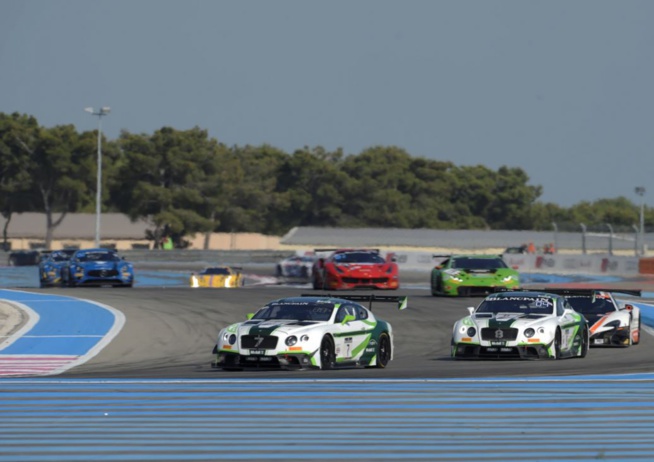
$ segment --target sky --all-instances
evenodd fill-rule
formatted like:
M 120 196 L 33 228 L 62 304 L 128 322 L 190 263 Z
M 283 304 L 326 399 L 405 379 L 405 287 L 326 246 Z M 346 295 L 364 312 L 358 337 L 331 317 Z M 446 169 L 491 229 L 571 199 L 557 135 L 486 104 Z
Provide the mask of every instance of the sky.
M 111 113 L 102 119 L 103 134 L 115 140 L 122 131 L 151 134 L 165 126 L 181 130 L 199 127 L 227 146 L 269 144 L 290 153 L 307 145 L 356 155 L 371 146 L 399 146 L 413 156 L 452 162 L 456 166 L 482 165 L 494 170 L 502 166 L 519 167 L 544 191 L 539 200 L 567 207 L 586 201 L 623 196 L 637 204 L 654 204 L 654 132 L 651 119 L 654 106 L 654 1 L 642 0 L 340 0 L 320 1 L 298 0 L 0 0 L 0 112 L 30 114 L 44 127 L 73 123 L 80 132 L 97 129 L 98 119 L 83 111 L 85 107 L 111 106 Z M 634 192 L 639 185 L 647 190 L 642 197 Z

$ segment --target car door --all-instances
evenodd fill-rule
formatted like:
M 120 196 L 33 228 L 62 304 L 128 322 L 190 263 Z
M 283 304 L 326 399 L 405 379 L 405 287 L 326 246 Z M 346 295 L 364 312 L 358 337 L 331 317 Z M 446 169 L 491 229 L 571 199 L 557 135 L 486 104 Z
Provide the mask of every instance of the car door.
M 367 344 L 367 337 L 373 329 L 365 321 L 364 316 L 365 310 L 361 309 L 353 304 L 345 304 L 338 308 L 335 320 L 335 324 L 333 334 L 335 342 L 335 353 L 337 363 L 344 363 L 356 361 L 364 351 Z
M 566 301 L 564 306 L 560 301 L 557 305 L 557 314 L 559 321 L 559 325 L 561 329 L 561 351 L 569 351 L 573 348 L 573 343 L 575 339 L 575 335 L 580 325 L 580 316 Z

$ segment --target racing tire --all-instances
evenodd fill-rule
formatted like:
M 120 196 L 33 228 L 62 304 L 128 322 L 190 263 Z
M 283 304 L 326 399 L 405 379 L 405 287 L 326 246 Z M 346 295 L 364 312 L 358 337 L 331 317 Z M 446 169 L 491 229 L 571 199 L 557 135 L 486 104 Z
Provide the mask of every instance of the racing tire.
M 321 343 L 320 350 L 321 370 L 329 370 L 334 369 L 335 363 L 334 343 L 330 336 L 325 336 Z
M 277 265 L 276 268 L 275 273 L 275 277 L 279 278 L 283 276 L 282 271 L 282 269 L 280 265 Z
M 324 284 L 322 287 L 319 283 L 319 275 L 315 275 L 313 278 L 312 283 L 314 291 L 315 290 L 320 290 L 324 289 Z
M 301 270 L 301 278 L 305 279 L 309 279 L 309 271 L 306 267 L 302 267 Z
M 432 278 L 431 283 L 431 294 L 433 297 L 437 297 L 442 294 L 441 293 L 441 288 L 442 284 L 440 280 L 440 277 L 437 276 Z
M 378 339 L 376 367 L 379 368 L 386 368 L 390 360 L 392 355 L 390 338 L 388 334 L 382 333 Z
M 561 332 L 558 328 L 555 335 L 554 344 L 554 355 L 553 359 L 557 359 L 555 360 L 561 359 Z
M 580 358 L 584 358 L 587 356 L 589 349 L 589 336 L 588 331 L 589 330 L 585 329 L 582 336 L 582 342 L 579 355 L 577 356 Z

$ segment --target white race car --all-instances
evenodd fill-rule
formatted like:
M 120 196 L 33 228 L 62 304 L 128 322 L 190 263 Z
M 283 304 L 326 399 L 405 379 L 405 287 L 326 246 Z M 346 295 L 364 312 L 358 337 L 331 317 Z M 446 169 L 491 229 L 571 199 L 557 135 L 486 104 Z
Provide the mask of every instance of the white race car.
M 311 279 L 313 265 L 317 257 L 314 255 L 294 255 L 278 262 L 276 266 L 275 273 L 276 277 L 281 278 L 295 278 L 302 279 L 307 281 Z
M 373 302 L 396 302 L 400 310 L 406 308 L 407 297 L 370 295 L 342 295 L 338 297 L 310 295 L 273 300 L 249 317 L 247 321 L 230 325 L 220 331 L 213 353 L 216 355 L 211 367 L 226 369 L 261 368 L 301 369 L 306 368 L 329 369 L 345 367 L 386 367 L 393 357 L 393 332 L 390 324 L 376 317 L 371 311 Z M 356 302 L 369 302 L 369 309 Z
M 641 290 L 625 290 L 597 288 L 573 289 L 558 288 L 554 289 L 548 288 L 542 290 L 563 295 L 575 310 L 583 315 L 588 320 L 590 327 L 590 346 L 620 346 L 625 347 L 638 344 L 640 340 L 641 317 L 639 308 L 630 304 L 621 305 L 613 296 L 612 292 L 641 297 Z
M 509 291 L 490 294 L 476 309 L 472 307 L 468 308 L 470 314 L 455 323 L 453 330 L 451 354 L 453 358 L 517 358 L 524 359 L 586 357 L 589 346 L 589 331 L 586 319 L 574 310 L 563 296 L 537 291 Z

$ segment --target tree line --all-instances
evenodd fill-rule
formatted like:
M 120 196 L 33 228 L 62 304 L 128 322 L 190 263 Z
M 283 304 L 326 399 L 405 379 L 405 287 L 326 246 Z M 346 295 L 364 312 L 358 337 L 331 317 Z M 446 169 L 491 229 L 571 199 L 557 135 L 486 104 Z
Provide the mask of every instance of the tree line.
M 167 233 L 180 243 L 189 234 L 215 232 L 254 232 L 281 236 L 294 226 L 456 229 L 551 230 L 554 222 L 561 231 L 583 224 L 590 229 L 609 223 L 617 230 L 631 230 L 639 220 L 640 206 L 623 197 L 580 203 L 568 208 L 539 201 L 543 187 L 531 184 L 527 173 L 519 167 L 502 166 L 495 171 L 484 166 L 458 166 L 451 162 L 413 156 L 398 146 L 372 146 L 357 154 L 346 154 L 340 149 L 329 151 L 321 147 L 304 147 L 289 153 L 269 145 L 228 146 L 209 136 L 207 131 L 198 127 L 186 130 L 164 127 L 151 134 L 138 134 L 122 131 L 117 140 L 102 140 L 102 211 L 124 213 L 132 219 L 146 219 L 150 226 L 147 237 L 155 240 Z M 53 231 L 69 213 L 95 211 L 97 168 L 97 131 L 78 132 L 72 124 L 45 128 L 31 115 L 0 113 L 0 212 L 6 220 L 4 239 L 13 213 L 44 212 L 47 222 L 45 241 L 50 246 Z M 646 207 L 646 224 L 654 222 L 653 211 Z

